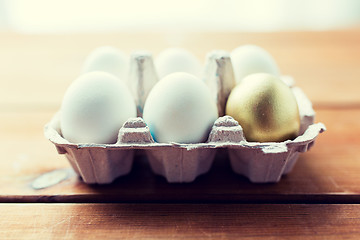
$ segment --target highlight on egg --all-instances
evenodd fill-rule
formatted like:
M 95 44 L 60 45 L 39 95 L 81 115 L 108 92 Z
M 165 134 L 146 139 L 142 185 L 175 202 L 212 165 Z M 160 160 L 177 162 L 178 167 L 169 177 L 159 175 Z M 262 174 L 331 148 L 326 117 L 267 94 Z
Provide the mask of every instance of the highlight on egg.
M 150 92 L 144 106 L 143 118 L 147 124 L 155 141 L 165 143 L 173 142 L 180 143 L 198 143 L 206 141 L 212 126 L 218 117 L 218 112 L 216 104 L 212 97 L 206 84 L 198 78 L 190 74 L 182 72 L 176 72 L 168 75 L 157 83 Z
M 287 140 L 292 140 L 298 136 L 300 129 L 300 116 L 297 102 L 295 97 L 291 90 L 282 80 L 275 76 L 263 73 L 259 73 L 249 75 L 242 80 L 231 92 L 228 99 L 226 107 L 226 114 L 234 118 L 242 126 L 246 140 L 254 142 L 281 142 Z
M 155 60 L 155 65 L 158 75 L 160 79 L 164 77 L 169 74 L 177 72 L 184 72 L 200 77 L 202 69 L 201 63 L 196 57 L 196 56 L 187 50 L 182 48 L 167 48 L 158 55 Z
M 102 46 L 93 50 L 87 57 L 83 65 L 82 73 L 85 73 L 95 71 L 101 71 L 109 73 L 123 80 L 127 76 L 129 67 L 128 58 L 123 52 L 116 48 L 111 46 Z
M 254 45 L 243 45 L 233 50 L 230 55 L 233 66 L 235 78 L 237 83 L 240 83 L 242 79 L 251 74 L 258 73 L 266 73 L 271 74 L 276 76 L 280 76 L 280 72 L 276 62 L 269 52 L 262 48 L 258 46 Z
M 134 100 L 125 82 L 108 73 L 102 72 L 91 72 L 82 75 L 70 85 L 65 94 L 62 102 L 60 114 L 60 125 L 62 136 L 70 142 L 75 143 L 88 143 L 111 144 L 116 142 L 119 130 L 122 126 L 129 118 L 136 117 L 136 108 Z

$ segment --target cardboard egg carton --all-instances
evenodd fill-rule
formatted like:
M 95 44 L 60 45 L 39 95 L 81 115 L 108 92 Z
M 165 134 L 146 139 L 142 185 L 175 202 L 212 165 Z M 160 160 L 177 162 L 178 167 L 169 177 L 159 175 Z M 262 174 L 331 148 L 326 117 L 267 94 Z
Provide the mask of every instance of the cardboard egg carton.
M 77 174 L 88 184 L 105 184 L 110 183 L 120 176 L 128 174 L 131 170 L 135 152 L 141 150 L 145 152 L 150 165 L 154 173 L 163 176 L 171 183 L 190 182 L 194 181 L 196 177 L 209 171 L 218 149 L 223 148 L 228 149 L 231 166 L 234 172 L 246 176 L 251 182 L 262 183 L 279 181 L 282 175 L 290 172 L 301 152 L 306 152 L 314 143 L 315 138 L 327 128 L 321 123 L 314 124 L 315 113 L 309 100 L 301 90 L 295 86 L 292 77 L 281 77 L 292 89 L 298 103 L 301 120 L 301 134 L 295 139 L 277 143 L 273 142 L 265 143 L 247 142 L 244 136 L 242 128 L 231 116 L 223 116 L 227 98 L 235 83 L 231 61 L 228 53 L 221 51 L 213 51 L 208 54 L 203 76 L 218 106 L 220 116 L 215 122 L 205 143 L 186 144 L 172 143 L 158 143 L 154 141 L 146 124 L 141 117 L 144 103 L 147 95 L 153 85 L 158 81 L 151 54 L 144 52 L 131 55 L 130 77 L 130 86 L 137 104 L 139 117 L 130 119 L 125 123 L 119 131 L 117 143 L 111 144 L 77 144 L 69 142 L 61 136 L 59 113 L 54 116 L 50 123 L 45 126 L 45 135 L 56 147 L 59 154 L 64 154 Z

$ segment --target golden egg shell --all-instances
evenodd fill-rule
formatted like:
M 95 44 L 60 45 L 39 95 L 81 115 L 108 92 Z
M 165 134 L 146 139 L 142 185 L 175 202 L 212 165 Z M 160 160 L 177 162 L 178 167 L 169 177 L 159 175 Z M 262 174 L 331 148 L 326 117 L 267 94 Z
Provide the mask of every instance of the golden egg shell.
M 261 73 L 257 73 L 246 76 L 232 91 L 229 96 L 226 107 L 226 114 L 232 117 L 239 122 L 243 129 L 245 137 L 247 141 L 256 142 L 279 142 L 298 137 L 300 126 L 300 118 L 299 111 L 296 99 L 291 90 L 282 80 L 270 74 Z

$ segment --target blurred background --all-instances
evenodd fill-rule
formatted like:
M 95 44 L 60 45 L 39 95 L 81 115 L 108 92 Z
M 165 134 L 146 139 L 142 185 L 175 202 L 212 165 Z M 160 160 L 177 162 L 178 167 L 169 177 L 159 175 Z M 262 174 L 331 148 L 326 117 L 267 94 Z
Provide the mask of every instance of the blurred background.
M 69 84 L 77 77 L 88 54 L 96 47 L 106 45 L 117 47 L 128 55 L 137 50 L 149 50 L 155 57 L 166 47 L 181 47 L 189 50 L 203 63 L 208 52 L 214 49 L 230 51 L 244 44 L 253 44 L 264 47 L 275 59 L 283 75 L 292 75 L 296 80 L 297 85 L 303 88 L 315 105 L 327 103 L 337 104 L 360 101 L 360 96 L 357 88 L 352 86 L 358 82 L 360 74 L 359 60 L 360 52 L 360 0 L 196 0 L 168 1 L 162 0 L 0 0 L 0 100 L 0 109 L 10 109 L 10 105 L 23 109 L 50 109 L 56 111 Z M 342 91 L 338 91 L 338 86 L 342 86 Z
M 360 27 L 360 0 L 354 0 L 233 0 L 187 0 L 177 1 L 155 0 L 148 1 L 144 0 L 51 0 L 0 0 L 0 29 L 7 29 L 24 33 L 58 33 L 112 31 L 116 30 L 127 31 L 212 31 L 275 31 L 298 30 L 327 30 Z

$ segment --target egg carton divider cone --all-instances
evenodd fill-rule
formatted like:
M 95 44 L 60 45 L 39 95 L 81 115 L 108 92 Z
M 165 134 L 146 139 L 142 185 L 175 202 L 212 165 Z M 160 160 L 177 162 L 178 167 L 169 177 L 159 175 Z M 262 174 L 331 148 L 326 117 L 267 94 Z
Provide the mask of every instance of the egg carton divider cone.
M 314 123 L 315 113 L 309 100 L 300 88 L 296 87 L 292 78 L 288 76 L 281 77 L 291 88 L 297 100 L 301 119 L 301 134 L 295 139 L 277 143 L 273 142 L 267 143 L 247 142 L 243 134 L 242 127 L 231 116 L 223 116 L 227 97 L 235 83 L 233 71 L 229 54 L 223 51 L 213 51 L 208 54 L 203 76 L 218 106 L 220 116 L 215 122 L 205 143 L 184 144 L 174 143 L 158 143 L 154 141 L 146 124 L 141 117 L 128 119 L 119 131 L 117 143 L 113 144 L 79 144 L 71 143 L 62 137 L 60 127 L 60 117 L 58 112 L 44 128 L 45 135 L 56 147 L 59 154 L 64 154 L 75 171 L 82 178 L 85 183 L 92 184 L 107 184 L 113 182 L 116 178 L 128 174 L 131 170 L 134 159 L 135 151 L 141 150 L 145 151 L 153 173 L 164 176 L 171 183 L 193 182 L 199 175 L 207 173 L 211 167 L 217 151 L 220 147 L 228 150 L 231 166 L 234 172 L 245 176 L 252 182 L 259 183 L 278 182 L 283 174 L 289 173 L 294 166 L 300 153 L 305 152 L 312 146 L 317 136 L 326 129 L 323 123 Z M 136 53 L 131 56 L 130 63 L 130 70 L 131 88 L 138 108 L 138 116 L 142 116 L 141 111 L 147 94 L 158 79 L 154 67 L 151 54 L 147 53 Z

